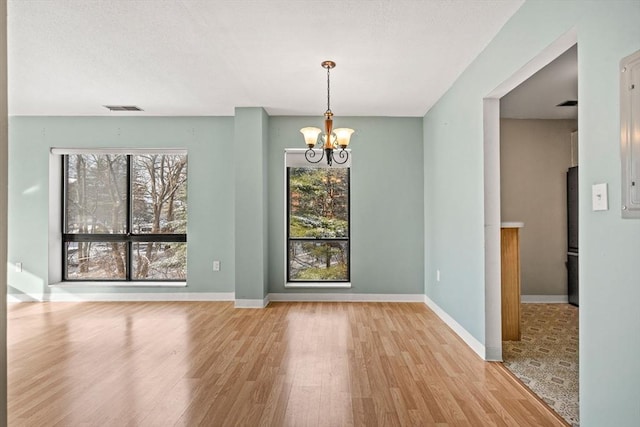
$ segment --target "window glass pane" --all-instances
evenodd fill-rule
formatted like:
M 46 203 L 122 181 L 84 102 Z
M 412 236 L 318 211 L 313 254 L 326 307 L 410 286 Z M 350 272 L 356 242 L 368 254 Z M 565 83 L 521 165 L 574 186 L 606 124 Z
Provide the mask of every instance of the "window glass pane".
M 132 217 L 133 233 L 140 234 L 147 233 L 182 234 L 186 233 L 187 209 L 187 155 L 179 155 L 147 154 L 149 155 L 133 155 L 132 198 Z
M 90 242 L 67 242 L 65 251 L 66 255 L 66 278 L 73 280 L 124 280 L 126 277 L 125 269 L 126 261 L 126 243 Z
M 133 243 L 133 280 L 185 280 L 187 271 L 186 266 L 187 259 L 186 257 L 187 247 L 186 243 L 168 242 L 146 242 L 144 243 Z
M 335 241 L 331 242 L 323 241 L 304 242 L 298 241 L 289 241 L 289 280 L 308 281 L 348 281 L 348 270 L 347 266 L 348 258 L 348 245 L 346 241 Z
M 65 157 L 67 162 L 66 187 L 66 233 L 102 233 L 107 234 L 126 233 L 127 165 L 127 158 L 123 155 L 69 155 Z
M 289 168 L 289 237 L 318 237 L 323 238 L 348 237 L 349 201 L 348 191 L 349 183 L 349 168 Z

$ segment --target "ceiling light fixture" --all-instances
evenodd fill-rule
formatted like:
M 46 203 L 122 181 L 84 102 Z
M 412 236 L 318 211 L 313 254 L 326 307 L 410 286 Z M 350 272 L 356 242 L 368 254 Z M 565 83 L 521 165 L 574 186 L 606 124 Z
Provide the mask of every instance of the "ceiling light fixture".
M 299 130 L 303 135 L 308 148 L 305 154 L 306 160 L 311 163 L 319 163 L 326 155 L 327 163 L 330 167 L 333 161 L 339 164 L 344 164 L 349 156 L 349 152 L 345 150 L 349 144 L 350 138 L 354 130 L 347 128 L 343 128 L 333 129 L 333 114 L 330 108 L 330 70 L 336 66 L 335 62 L 328 60 L 321 63 L 321 66 L 327 70 L 327 109 L 324 114 L 325 120 L 325 126 L 324 133 L 318 127 L 306 127 Z M 319 157 L 314 149 L 317 144 L 322 144 L 323 149 Z M 333 152 L 339 148 L 340 149 L 335 156 Z

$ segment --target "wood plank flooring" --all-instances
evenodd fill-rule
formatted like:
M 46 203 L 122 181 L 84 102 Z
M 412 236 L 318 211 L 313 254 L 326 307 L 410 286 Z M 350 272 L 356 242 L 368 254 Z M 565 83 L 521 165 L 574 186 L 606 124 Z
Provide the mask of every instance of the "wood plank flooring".
M 414 426 L 557 426 L 567 425 L 495 363 L 485 363 L 422 303 L 273 303 L 264 309 L 234 309 L 233 303 L 191 302 L 149 303 L 23 303 L 8 306 L 9 422 L 11 426 Z

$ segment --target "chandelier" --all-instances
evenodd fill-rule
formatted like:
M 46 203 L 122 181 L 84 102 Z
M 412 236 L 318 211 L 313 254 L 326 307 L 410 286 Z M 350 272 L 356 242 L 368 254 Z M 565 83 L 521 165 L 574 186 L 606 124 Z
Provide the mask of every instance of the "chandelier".
M 346 150 L 349 144 L 350 138 L 354 130 L 347 128 L 341 128 L 333 129 L 332 112 L 330 108 L 330 70 L 336 66 L 335 62 L 328 60 L 321 63 L 321 66 L 327 70 L 327 109 L 324 114 L 325 120 L 324 122 L 325 126 L 324 132 L 320 129 L 316 127 L 306 127 L 299 130 L 304 136 L 305 142 L 308 148 L 305 154 L 306 160 L 311 163 L 319 163 L 326 156 L 327 165 L 331 166 L 334 161 L 338 164 L 343 164 L 348 160 L 349 154 Z M 323 149 L 320 156 L 314 150 L 315 145 L 321 145 Z M 333 152 L 341 148 L 335 153 Z

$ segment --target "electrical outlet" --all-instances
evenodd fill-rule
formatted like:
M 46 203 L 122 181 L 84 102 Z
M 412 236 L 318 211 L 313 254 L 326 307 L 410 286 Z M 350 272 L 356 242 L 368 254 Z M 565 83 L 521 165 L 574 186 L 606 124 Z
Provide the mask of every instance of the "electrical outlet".
M 220 271 L 220 261 L 216 260 L 214 261 L 213 262 L 213 271 Z
M 440 269 L 436 270 L 436 281 L 439 282 L 440 282 L 440 270 L 438 270 Z

